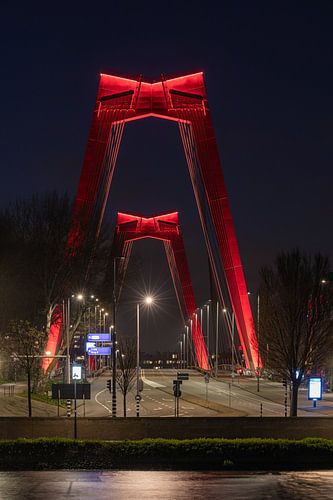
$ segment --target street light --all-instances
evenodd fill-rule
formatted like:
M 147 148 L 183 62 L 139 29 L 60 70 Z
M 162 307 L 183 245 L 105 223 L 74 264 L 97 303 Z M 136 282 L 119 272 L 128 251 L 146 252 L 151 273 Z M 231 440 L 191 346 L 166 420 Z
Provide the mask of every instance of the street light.
M 216 307 L 216 327 L 215 346 L 215 376 L 217 380 L 218 374 L 218 352 L 219 332 L 219 303 L 217 300 Z
M 206 320 L 206 336 L 207 346 L 208 362 L 208 366 L 210 366 L 209 359 L 210 361 L 210 306 L 211 300 L 209 300 L 207 304 L 205 304 L 206 309 L 207 313 Z
M 71 302 L 71 298 L 75 298 L 80 301 L 84 301 L 84 297 L 81 293 L 77 295 L 73 294 L 72 293 L 71 297 L 68 297 L 67 302 L 63 301 L 63 311 L 65 320 L 66 328 L 66 361 L 67 383 L 69 384 L 71 380 L 70 365 L 70 330 Z
M 112 314 L 113 318 L 113 327 L 112 354 L 112 417 L 117 417 L 117 405 L 116 382 L 117 363 L 116 350 L 115 348 L 117 343 L 116 313 L 117 299 L 117 292 L 116 288 L 117 284 L 117 260 L 122 260 L 125 258 L 122 256 L 115 256 L 113 259 L 113 310 Z
M 234 338 L 235 328 L 234 330 L 235 323 L 234 312 L 232 309 L 231 320 L 231 330 L 232 350 L 232 371 L 231 375 L 232 379 L 232 383 L 233 385 L 234 377 Z M 228 320 L 230 323 L 230 315 L 227 309 L 225 307 L 223 310 L 223 313 L 227 315 Z
M 141 400 L 140 391 L 140 303 L 137 303 L 136 310 L 137 315 L 136 342 L 137 357 L 136 358 L 136 413 L 136 417 L 140 417 L 140 398 Z M 143 302 L 148 306 L 152 304 L 154 300 L 152 296 L 146 296 Z

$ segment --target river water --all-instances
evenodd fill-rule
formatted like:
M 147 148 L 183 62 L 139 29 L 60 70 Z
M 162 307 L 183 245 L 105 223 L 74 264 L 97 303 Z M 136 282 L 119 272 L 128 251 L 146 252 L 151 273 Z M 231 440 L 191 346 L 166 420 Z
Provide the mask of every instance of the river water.
M 290 500 L 333 499 L 333 471 L 262 473 L 174 471 L 39 471 L 28 472 L 0 472 L 0 496 L 1 500 L 41 499 L 45 500 L 62 499 L 83 499 L 92 500 L 97 499 L 132 500 L 168 499 L 172 500 L 185 499 L 225 499 L 229 500 L 250 499 L 273 499 Z

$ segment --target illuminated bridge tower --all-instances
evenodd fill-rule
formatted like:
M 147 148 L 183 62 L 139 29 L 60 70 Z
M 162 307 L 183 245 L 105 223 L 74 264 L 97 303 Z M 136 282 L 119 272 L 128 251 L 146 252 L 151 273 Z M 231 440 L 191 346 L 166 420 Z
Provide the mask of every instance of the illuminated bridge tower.
M 88 237 L 97 237 L 99 232 L 112 180 L 124 126 L 126 122 L 149 117 L 156 117 L 178 122 L 193 187 L 215 286 L 221 306 L 233 310 L 239 340 L 243 350 L 246 366 L 253 369 L 257 363 L 257 346 L 252 317 L 244 274 L 225 186 L 202 73 L 198 73 L 152 83 L 145 82 L 141 79 L 135 80 L 105 74 L 101 75 L 89 138 L 73 213 L 72 227 L 69 236 L 70 252 L 74 252 L 82 245 Z
M 125 257 L 119 260 L 117 278 L 120 293 L 134 242 L 141 239 L 148 238 L 160 240 L 163 242 L 166 255 L 177 299 L 182 320 L 184 325 L 187 318 L 192 318 L 196 311 L 197 307 L 182 236 L 177 212 L 165 214 L 147 218 L 123 213 L 118 213 L 116 226 L 111 255 Z M 209 364 L 206 346 L 204 340 L 200 320 L 196 316 L 196 320 L 192 322 L 190 331 L 198 366 L 205 370 L 209 370 Z

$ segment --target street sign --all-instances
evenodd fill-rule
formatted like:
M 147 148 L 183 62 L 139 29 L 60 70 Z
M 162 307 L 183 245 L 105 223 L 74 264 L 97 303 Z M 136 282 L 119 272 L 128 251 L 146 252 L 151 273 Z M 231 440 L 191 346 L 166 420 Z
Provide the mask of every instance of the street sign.
M 102 342 L 110 342 L 111 340 L 111 334 L 109 333 L 88 333 L 87 336 L 87 341 L 90 342 L 97 342 L 95 341 Z
M 75 380 L 81 380 L 82 378 L 82 366 L 80 365 L 72 365 L 72 379 Z
M 89 356 L 92 355 L 110 355 L 111 353 L 111 347 L 89 347 L 87 351 Z
M 96 346 L 96 342 L 92 342 L 88 341 L 87 343 L 86 341 L 86 352 L 88 352 L 88 349 L 91 348 L 95 348 Z
M 184 372 L 177 372 L 177 380 L 189 380 L 189 374 Z
M 308 389 L 308 399 L 311 400 L 321 400 L 322 398 L 322 378 L 320 377 L 311 377 L 309 378 Z
M 76 394 L 76 399 L 91 399 L 91 392 L 89 383 L 80 384 L 76 384 L 72 383 L 73 384 L 52 384 L 52 399 L 65 399 L 69 400 L 74 399 Z M 73 386 L 76 385 L 76 388 Z

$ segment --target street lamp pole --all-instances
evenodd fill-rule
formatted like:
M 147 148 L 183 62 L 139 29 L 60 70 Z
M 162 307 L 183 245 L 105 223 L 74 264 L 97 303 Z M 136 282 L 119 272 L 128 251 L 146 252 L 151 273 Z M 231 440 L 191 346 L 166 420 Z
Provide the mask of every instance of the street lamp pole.
M 215 352 L 215 376 L 217 379 L 218 375 L 218 345 L 219 327 L 219 303 L 217 300 L 216 311 L 216 325 Z
M 137 312 L 136 345 L 136 351 L 137 349 L 136 356 L 136 416 L 139 417 L 140 413 L 140 305 L 138 302 L 137 307 Z
M 190 356 L 190 365 L 193 366 L 195 365 L 195 359 L 193 357 L 193 320 L 191 317 L 190 322 L 190 335 L 191 349 L 189 354 Z
M 233 385 L 234 377 L 234 342 L 235 324 L 234 311 L 232 310 L 231 324 L 232 342 L 232 383 Z
M 198 328 L 198 315 L 196 311 L 195 314 L 195 330 L 197 336 Z M 200 370 L 200 366 L 201 360 L 198 360 L 198 366 Z M 193 330 L 192 332 L 192 339 L 193 337 Z
M 140 401 L 141 397 L 140 394 L 140 389 L 142 390 L 140 382 L 140 303 L 137 303 L 136 310 L 137 321 L 136 330 L 136 347 L 137 351 L 136 356 L 136 389 L 137 387 L 136 396 L 136 417 L 140 417 Z M 153 303 L 153 299 L 150 295 L 145 298 L 145 302 L 148 306 Z
M 259 337 L 260 327 L 259 323 L 260 313 L 260 297 L 258 292 L 257 301 L 257 392 L 260 392 L 260 358 L 259 341 Z
M 208 364 L 208 368 L 210 368 L 210 303 L 208 303 L 207 306 L 207 345 Z
M 182 340 L 179 341 L 180 347 L 180 369 L 182 369 L 183 361 L 183 347 L 182 343 L 183 344 Z
M 200 368 L 202 368 L 203 352 L 203 345 L 204 341 L 203 332 L 203 308 L 200 308 L 200 326 L 202 334 L 201 339 L 201 355 L 200 364 L 201 364 Z
M 66 353 L 66 368 L 67 382 L 69 385 L 71 380 L 70 367 L 70 331 L 69 333 L 70 325 L 70 298 L 67 299 L 66 310 L 66 344 L 67 348 Z
M 117 405 L 116 382 L 116 325 L 116 259 L 114 256 L 113 263 L 113 324 L 114 328 L 113 328 L 112 351 L 112 416 L 114 419 L 117 415 Z

